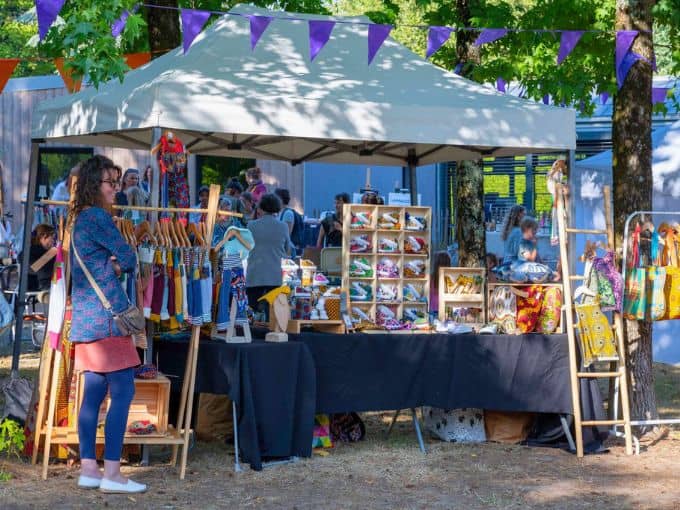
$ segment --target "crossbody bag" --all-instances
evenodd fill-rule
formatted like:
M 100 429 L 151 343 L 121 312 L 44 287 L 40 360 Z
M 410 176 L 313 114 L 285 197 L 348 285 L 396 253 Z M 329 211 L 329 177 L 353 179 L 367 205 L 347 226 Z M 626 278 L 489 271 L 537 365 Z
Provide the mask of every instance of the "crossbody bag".
M 103 293 L 101 289 L 92 276 L 80 257 L 73 241 L 72 240 L 71 244 L 75 257 L 78 263 L 101 302 L 107 312 L 111 314 L 114 322 L 123 336 L 129 336 L 138 335 L 145 332 L 145 318 L 142 312 L 139 308 L 128 301 L 129 306 L 126 310 L 117 313 L 113 311 L 111 304 Z

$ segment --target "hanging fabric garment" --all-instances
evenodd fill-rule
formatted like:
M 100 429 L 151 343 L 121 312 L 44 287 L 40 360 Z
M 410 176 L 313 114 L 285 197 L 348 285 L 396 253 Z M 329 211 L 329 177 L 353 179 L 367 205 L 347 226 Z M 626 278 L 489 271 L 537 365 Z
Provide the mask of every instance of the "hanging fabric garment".
M 50 346 L 53 349 L 57 349 L 59 344 L 59 339 L 63 324 L 66 301 L 66 290 L 64 269 L 63 250 L 61 242 L 58 242 L 57 249 L 56 260 L 50 290 L 50 295 L 47 328 Z
M 213 286 L 212 271 L 208 257 L 206 256 L 201 272 L 201 282 L 202 304 L 202 315 L 201 313 L 202 323 L 210 323 L 212 316 L 212 300 Z
M 160 323 L 161 319 L 161 311 L 163 302 L 164 284 L 164 268 L 160 250 L 156 250 L 153 269 L 153 284 L 151 306 L 149 319 L 156 323 Z
M 178 329 L 179 325 L 176 320 L 175 301 L 175 295 L 176 291 L 175 287 L 174 270 L 175 272 L 174 263 L 174 250 L 171 250 L 166 253 L 166 267 L 167 277 L 168 299 L 167 306 L 168 310 L 169 322 L 168 326 L 171 330 Z
M 185 291 L 182 281 L 182 273 L 183 269 L 180 260 L 181 262 L 180 250 L 178 249 L 173 251 L 174 275 L 175 297 L 175 319 L 180 326 L 184 322 L 183 303 L 183 295 Z

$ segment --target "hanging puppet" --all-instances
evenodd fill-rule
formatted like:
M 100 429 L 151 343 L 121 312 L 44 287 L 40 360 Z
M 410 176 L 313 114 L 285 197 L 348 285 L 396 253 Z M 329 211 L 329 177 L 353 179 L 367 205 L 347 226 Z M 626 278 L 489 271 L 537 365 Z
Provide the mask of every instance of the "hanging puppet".
M 166 131 L 161 137 L 158 145 L 152 149 L 152 153 L 156 153 L 161 173 L 161 206 L 165 207 L 190 208 L 189 191 L 187 176 L 187 153 L 181 140 L 170 131 Z M 186 223 L 186 214 L 178 215 L 182 221 Z

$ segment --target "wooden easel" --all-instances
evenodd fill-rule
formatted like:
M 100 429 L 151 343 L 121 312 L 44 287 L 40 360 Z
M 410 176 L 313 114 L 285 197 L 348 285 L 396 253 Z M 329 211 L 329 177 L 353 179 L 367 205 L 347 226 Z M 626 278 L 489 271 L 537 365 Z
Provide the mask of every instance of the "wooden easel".
M 46 480 L 49 461 L 49 455 L 52 444 L 78 444 L 79 440 L 76 427 L 58 427 L 54 425 L 59 377 L 59 371 L 62 361 L 62 353 L 48 348 L 49 352 L 41 359 L 38 408 L 36 418 L 35 442 L 32 459 L 33 464 L 37 463 L 38 451 L 42 436 L 44 436 L 42 478 Z M 180 406 L 176 428 L 169 428 L 166 436 L 135 436 L 126 434 L 123 444 L 158 445 L 173 445 L 172 466 L 176 465 L 179 446 L 183 447 L 180 468 L 180 480 L 185 478 L 189 443 L 191 432 L 190 426 L 193 412 L 193 399 L 200 334 L 200 326 L 192 326 L 181 393 Z M 113 208 L 172 213 L 181 212 L 206 213 L 207 239 L 211 239 L 217 214 L 239 216 L 239 214 L 218 210 L 220 189 L 219 185 L 212 185 L 207 209 L 166 208 L 119 206 Z M 47 205 L 70 205 L 65 202 L 51 201 L 42 201 Z M 97 436 L 97 443 L 103 443 L 104 438 Z M 67 233 L 64 240 L 64 246 L 68 247 Z M 47 400 L 47 416 L 45 417 L 45 404 Z

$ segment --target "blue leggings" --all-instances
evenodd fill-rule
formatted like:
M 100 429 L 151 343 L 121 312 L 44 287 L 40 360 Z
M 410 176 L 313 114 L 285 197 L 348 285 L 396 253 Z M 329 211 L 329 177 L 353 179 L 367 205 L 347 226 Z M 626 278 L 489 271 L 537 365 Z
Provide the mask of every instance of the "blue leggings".
M 96 438 L 99 410 L 108 390 L 110 396 L 111 403 L 106 417 L 105 428 L 105 443 L 104 460 L 120 462 L 124 436 L 126 430 L 129 408 L 135 393 L 134 376 L 134 368 L 128 368 L 108 373 L 101 373 L 88 371 L 84 373 L 84 393 L 78 420 L 78 430 L 80 445 L 80 459 L 96 459 Z

